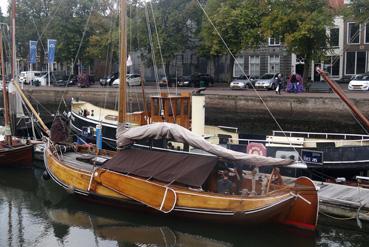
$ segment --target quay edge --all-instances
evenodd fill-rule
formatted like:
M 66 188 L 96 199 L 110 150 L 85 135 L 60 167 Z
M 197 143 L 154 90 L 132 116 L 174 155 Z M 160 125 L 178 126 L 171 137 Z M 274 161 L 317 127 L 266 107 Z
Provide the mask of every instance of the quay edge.
M 302 95 L 289 94 L 277 95 L 270 92 L 268 94 L 262 95 L 262 99 L 274 116 L 285 130 L 331 132 L 361 133 L 362 131 L 354 119 L 347 107 L 333 94 L 310 94 L 306 93 Z M 255 93 L 249 92 L 246 94 L 235 94 L 231 92 L 210 90 L 206 94 L 206 123 L 213 124 L 235 126 L 246 132 L 250 130 L 259 134 L 267 134 L 278 127 L 266 109 L 262 101 Z M 35 99 L 52 111 L 57 108 L 63 96 L 67 103 L 70 98 L 77 98 L 101 106 L 105 105 L 109 108 L 115 108 L 117 97 L 117 89 L 91 88 L 68 88 L 65 92 L 63 88 L 29 88 L 25 90 L 30 97 Z M 351 99 L 358 108 L 369 118 L 369 97 L 361 96 L 356 98 L 354 93 Z M 133 105 L 133 110 L 138 110 L 137 103 L 139 100 L 142 108 L 142 95 L 139 89 L 129 95 L 129 105 Z M 157 94 L 156 89 L 150 89 L 145 92 L 147 98 L 151 95 Z M 190 91 L 194 89 L 189 89 L 185 91 Z

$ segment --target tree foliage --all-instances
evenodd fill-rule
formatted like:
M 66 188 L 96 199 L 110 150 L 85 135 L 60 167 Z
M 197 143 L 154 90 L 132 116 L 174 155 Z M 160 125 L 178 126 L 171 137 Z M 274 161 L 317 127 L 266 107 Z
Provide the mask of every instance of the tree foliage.
M 223 42 L 219 36 L 220 34 L 230 49 L 232 53 L 236 54 L 243 49 L 251 47 L 256 47 L 260 45 L 264 39 L 260 32 L 262 18 L 267 14 L 263 1 L 247 0 L 209 0 L 205 9 L 207 13 L 214 26 L 204 16 L 203 23 L 203 28 L 201 33 L 202 41 L 202 47 L 203 53 L 209 53 L 212 55 L 216 55 L 223 54 L 228 52 Z M 213 28 L 215 26 L 219 33 Z
M 238 54 L 242 49 L 258 47 L 266 42 L 268 37 L 279 37 L 289 51 L 304 56 L 306 60 L 321 58 L 327 52 L 329 40 L 326 28 L 332 25 L 334 12 L 328 7 L 326 0 L 200 0 L 214 26 L 212 25 L 199 7 L 197 0 L 154 0 L 147 2 L 140 0 L 128 0 L 128 51 L 140 51 L 146 61 L 151 61 L 151 54 L 155 51 L 157 63 L 161 63 L 159 53 L 159 42 L 164 62 L 167 67 L 176 54 L 180 53 L 187 49 L 199 51 L 201 55 L 208 55 L 212 56 L 229 53 L 213 26 L 217 29 L 233 54 Z M 56 58 L 59 62 L 70 63 L 76 59 L 81 59 L 85 62 L 96 60 L 118 61 L 119 28 L 118 23 L 118 0 L 17 0 L 17 39 L 18 55 L 26 60 L 28 53 L 28 40 L 39 40 L 38 52 L 42 64 L 46 54 L 47 46 L 46 42 L 47 38 L 58 39 Z M 363 21 L 368 13 L 369 0 L 354 0 L 350 10 Z M 152 44 L 149 39 L 148 27 L 152 32 Z
M 350 18 L 362 23 L 367 23 L 369 20 L 369 0 L 352 0 L 352 2 L 349 6 L 348 4 L 345 12 L 346 16 L 346 17 Z
M 333 13 L 327 4 L 327 0 L 296 0 L 292 1 L 286 0 L 268 0 L 269 10 L 269 14 L 262 19 L 262 32 L 267 37 L 279 37 L 289 51 L 305 57 L 305 61 L 310 61 L 313 59 L 318 61 L 326 54 L 329 49 L 329 36 L 327 32 L 327 28 L 333 25 Z M 307 76 L 308 66 L 305 66 L 304 76 Z

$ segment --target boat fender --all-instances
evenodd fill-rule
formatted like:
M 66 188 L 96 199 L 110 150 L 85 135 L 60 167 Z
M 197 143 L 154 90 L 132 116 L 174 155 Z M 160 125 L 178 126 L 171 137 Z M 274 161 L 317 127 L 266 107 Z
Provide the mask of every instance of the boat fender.
M 50 179 L 50 176 L 47 170 L 45 170 L 42 175 L 42 178 L 46 181 Z

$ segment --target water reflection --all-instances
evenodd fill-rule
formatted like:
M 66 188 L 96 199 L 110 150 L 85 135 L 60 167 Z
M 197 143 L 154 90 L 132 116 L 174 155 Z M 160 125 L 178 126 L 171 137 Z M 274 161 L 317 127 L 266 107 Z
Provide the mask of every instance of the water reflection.
M 177 219 L 148 215 L 125 211 L 121 209 L 97 205 L 85 201 L 79 200 L 74 196 L 65 192 L 50 180 L 45 182 L 42 178 L 42 170 L 9 170 L 0 171 L 0 246 L 216 246 L 271 246 L 319 246 L 360 246 L 369 241 L 364 233 L 337 228 L 332 228 L 330 224 L 320 226 L 320 234 L 316 235 L 281 227 L 268 226 L 249 228 L 241 226 L 228 226 L 196 223 Z

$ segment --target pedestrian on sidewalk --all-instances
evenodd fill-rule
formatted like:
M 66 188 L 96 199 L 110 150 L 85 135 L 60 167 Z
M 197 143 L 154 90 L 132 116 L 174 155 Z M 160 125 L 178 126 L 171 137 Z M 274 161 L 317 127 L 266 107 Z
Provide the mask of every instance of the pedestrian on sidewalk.
M 292 85 L 292 91 L 295 93 L 299 92 L 298 91 L 297 85 L 298 81 L 296 77 L 296 74 L 293 74 L 291 77 L 290 81 Z
M 276 94 L 280 94 L 279 95 L 281 94 L 281 90 L 283 85 L 281 84 L 283 84 L 282 79 L 282 74 L 281 76 L 280 72 L 276 78 L 277 86 L 276 90 Z

